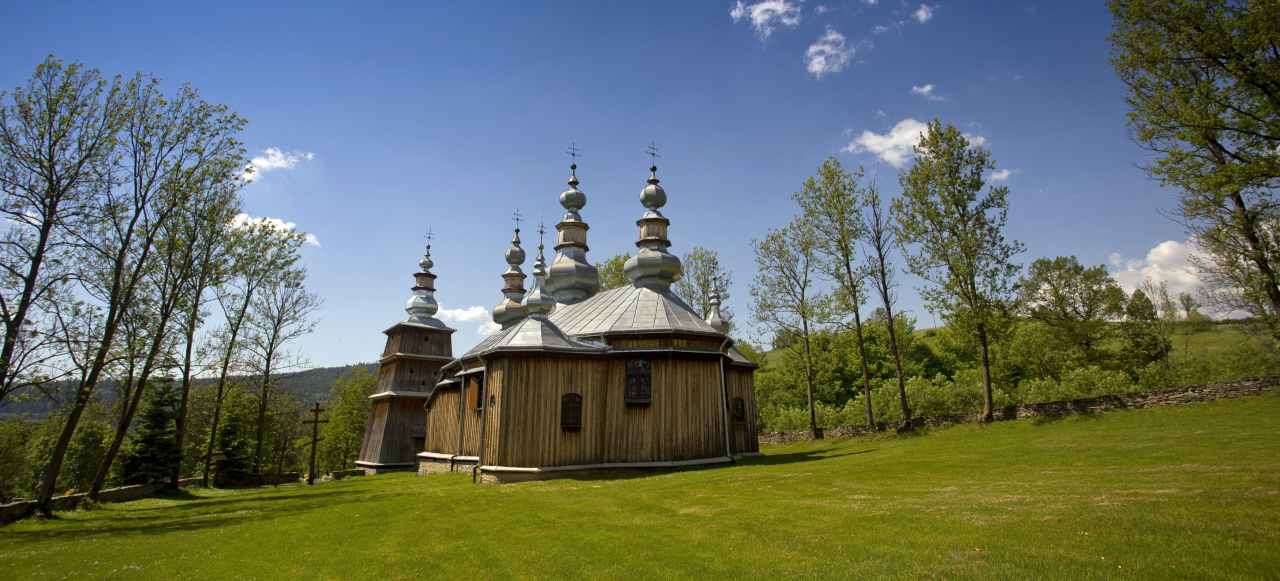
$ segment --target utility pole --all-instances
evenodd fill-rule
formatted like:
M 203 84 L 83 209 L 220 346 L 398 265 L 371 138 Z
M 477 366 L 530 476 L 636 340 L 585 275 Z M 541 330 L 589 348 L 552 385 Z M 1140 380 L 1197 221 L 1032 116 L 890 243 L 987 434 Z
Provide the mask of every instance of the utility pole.
M 318 442 L 324 439 L 318 436 L 318 432 L 319 424 L 330 422 L 327 419 L 323 420 L 319 419 L 320 413 L 325 411 L 317 401 L 314 406 L 310 411 L 313 415 L 313 420 L 305 420 L 303 424 L 311 424 L 313 427 L 313 438 L 310 443 L 311 447 L 310 464 L 307 481 L 307 485 L 313 485 L 315 477 L 316 457 L 316 447 Z

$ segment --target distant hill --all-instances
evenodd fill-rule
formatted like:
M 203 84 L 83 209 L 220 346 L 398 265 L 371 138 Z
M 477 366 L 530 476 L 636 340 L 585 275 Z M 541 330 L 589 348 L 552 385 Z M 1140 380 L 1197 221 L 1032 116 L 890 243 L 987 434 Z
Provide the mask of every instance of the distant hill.
M 378 363 L 358 363 L 352 365 L 316 368 L 280 377 L 276 380 L 279 386 L 292 391 L 297 399 L 305 405 L 326 399 L 333 384 L 340 376 L 356 367 L 365 367 L 376 375 L 379 368 Z M 24 401 L 10 401 L 0 408 L 0 421 L 11 418 L 38 419 L 45 417 L 54 410 L 54 406 L 47 398 Z M 106 401 L 111 402 L 117 392 L 111 381 L 103 381 L 96 387 L 95 392 Z M 207 385 L 211 380 L 206 378 L 196 381 Z

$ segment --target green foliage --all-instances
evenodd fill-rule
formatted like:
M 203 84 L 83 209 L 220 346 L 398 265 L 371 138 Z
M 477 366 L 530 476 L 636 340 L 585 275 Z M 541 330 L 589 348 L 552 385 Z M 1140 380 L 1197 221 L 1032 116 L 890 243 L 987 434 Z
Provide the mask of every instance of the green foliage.
M 13 497 L 25 497 L 31 492 L 28 488 L 29 476 L 27 452 L 28 442 L 34 435 L 38 422 L 20 419 L 11 419 L 0 422 L 0 504 L 4 504 L 7 499 Z
M 1075 256 L 1038 259 L 1031 264 L 1026 275 L 1020 282 L 1019 306 L 1025 315 L 1045 325 L 1062 348 L 1063 355 L 1083 364 L 1101 364 L 1104 354 L 1100 344 L 1113 336 L 1116 326 L 1110 323 L 1123 315 L 1126 304 L 1124 292 L 1116 283 L 1104 265 L 1087 268 L 1080 264 Z
M 167 481 L 173 469 L 181 460 L 181 451 L 178 445 L 175 420 L 179 401 L 171 381 L 156 382 L 147 406 L 142 413 L 131 447 L 124 454 L 122 468 L 124 485 Z
M 333 383 L 326 406 L 329 411 L 326 417 L 330 423 L 323 425 L 322 434 L 325 439 L 320 444 L 317 452 L 322 466 L 328 471 L 348 469 L 358 457 L 371 411 L 369 396 L 375 392 L 377 377 L 366 368 L 356 367 L 346 373 Z
M 598 262 L 593 265 L 597 269 L 600 281 L 600 290 L 607 290 L 631 285 L 630 279 L 625 275 L 624 266 L 626 262 L 630 257 L 630 253 L 624 253 L 615 255 L 602 262 Z
M 691 250 L 681 256 L 682 278 L 673 285 L 673 290 L 685 303 L 689 305 L 704 319 L 710 316 L 711 308 L 709 299 L 713 286 L 717 285 L 721 303 L 729 299 L 729 290 L 732 284 L 732 272 L 720 265 L 718 253 L 695 245 Z M 727 307 L 722 306 L 720 310 L 721 317 L 732 326 L 733 312 Z

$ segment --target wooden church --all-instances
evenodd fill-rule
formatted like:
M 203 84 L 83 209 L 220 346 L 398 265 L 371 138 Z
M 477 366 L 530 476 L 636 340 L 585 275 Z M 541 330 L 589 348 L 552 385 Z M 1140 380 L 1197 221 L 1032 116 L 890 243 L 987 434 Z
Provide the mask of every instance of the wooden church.
M 458 358 L 451 357 L 450 329 L 437 319 L 429 246 L 406 309 L 411 316 L 389 330 L 371 416 L 358 464 L 373 472 L 416 468 L 419 474 L 466 470 L 484 481 L 506 482 L 572 475 L 594 470 L 625 468 L 662 468 L 723 463 L 758 452 L 753 373 L 756 367 L 736 349 L 719 312 L 719 296 L 712 293 L 712 314 L 705 320 L 671 291 L 681 274 L 680 260 L 669 252 L 668 220 L 660 211 L 667 199 L 653 168 L 639 199 L 646 210 L 640 219 L 636 253 L 623 267 L 631 284 L 602 292 L 597 271 L 587 259 L 587 225 L 580 214 L 587 198 L 579 188 L 574 164 L 568 188 L 558 199 L 566 212 L 558 225 L 554 260 L 547 266 L 540 242 L 527 292 L 518 227 L 505 257 L 509 267 L 504 274 L 503 300 L 492 312 L 501 329 Z

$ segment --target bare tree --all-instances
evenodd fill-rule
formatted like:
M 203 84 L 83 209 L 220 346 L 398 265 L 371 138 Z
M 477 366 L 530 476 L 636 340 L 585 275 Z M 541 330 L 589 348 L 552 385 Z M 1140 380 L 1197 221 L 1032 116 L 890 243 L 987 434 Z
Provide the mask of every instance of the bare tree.
M 892 227 L 883 210 L 876 186 L 873 182 L 866 190 L 866 224 L 865 241 L 871 252 L 866 252 L 866 260 L 870 268 L 871 279 L 884 307 L 891 355 L 893 359 L 903 417 L 903 427 L 909 429 L 912 425 L 911 413 L 905 391 L 905 380 L 899 351 L 894 310 L 896 302 L 894 272 L 890 257 L 895 241 Z
M 318 295 L 308 292 L 303 285 L 306 277 L 305 267 L 284 272 L 260 292 L 252 304 L 246 323 L 249 331 L 245 346 L 251 358 L 250 364 L 261 381 L 258 400 L 258 410 L 252 468 L 253 474 L 260 471 L 269 402 L 274 386 L 274 374 L 300 370 L 309 365 L 309 361 L 299 353 L 287 351 L 287 346 L 299 338 L 312 332 L 318 321 L 311 318 L 322 302 Z

